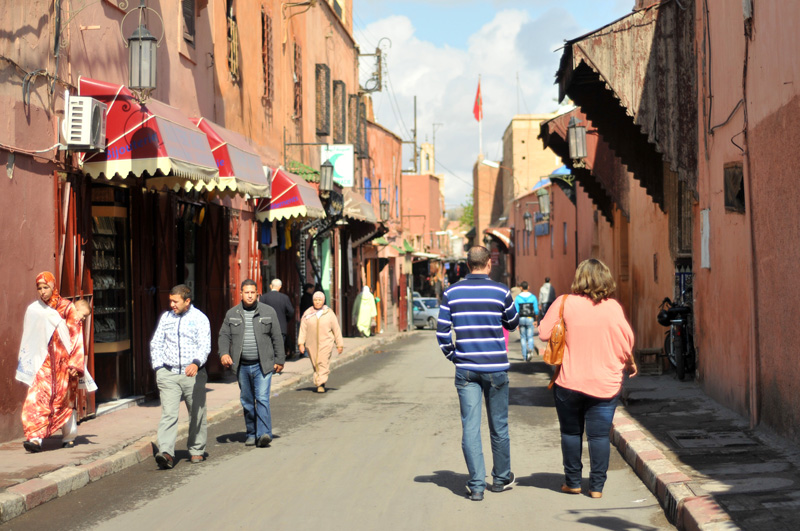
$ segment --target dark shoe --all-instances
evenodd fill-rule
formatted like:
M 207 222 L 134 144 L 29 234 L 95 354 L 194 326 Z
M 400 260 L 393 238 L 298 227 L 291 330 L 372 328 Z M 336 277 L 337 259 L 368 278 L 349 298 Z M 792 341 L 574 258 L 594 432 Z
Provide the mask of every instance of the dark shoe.
M 572 494 L 579 494 L 581 493 L 581 489 L 580 487 L 576 488 L 571 488 L 564 484 L 564 485 L 561 486 L 561 490 L 563 493 Z
M 472 501 L 483 501 L 484 497 L 484 492 L 482 491 L 475 491 L 471 490 L 467 485 L 467 497 Z
M 266 433 L 258 438 L 258 447 L 263 448 L 268 447 L 273 439 L 268 435 Z
M 491 487 L 491 491 L 497 493 L 507 490 L 511 489 L 515 483 L 516 479 L 513 471 L 510 475 L 509 479 L 498 483 L 494 483 Z
M 165 452 L 160 453 L 156 454 L 155 459 L 160 469 L 165 470 L 172 469 L 174 466 L 174 461 L 173 457 L 169 454 Z
M 206 460 L 206 459 L 204 455 L 192 455 L 189 461 L 193 464 L 197 464 L 201 463 Z
M 67 441 L 62 444 L 62 448 L 67 448 L 65 449 L 74 448 L 75 446 L 75 442 L 73 441 Z
M 23 445 L 26 451 L 30 453 L 37 453 L 42 451 L 42 449 L 41 444 L 31 441 L 27 440 L 23 442 Z
M 253 436 L 248 436 L 245 442 L 245 446 L 255 446 L 256 444 L 256 438 Z

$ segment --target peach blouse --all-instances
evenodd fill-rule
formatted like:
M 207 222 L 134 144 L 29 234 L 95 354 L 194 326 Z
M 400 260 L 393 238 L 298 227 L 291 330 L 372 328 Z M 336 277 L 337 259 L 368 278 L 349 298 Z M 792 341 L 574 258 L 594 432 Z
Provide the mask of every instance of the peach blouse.
M 620 391 L 624 366 L 631 357 L 634 340 L 633 332 L 624 315 L 623 309 L 616 300 L 606 299 L 596 304 L 587 296 L 569 295 L 564 306 L 564 320 L 566 327 L 566 344 L 562 368 L 555 382 L 559 386 L 599 398 L 611 398 Z M 553 327 L 558 320 L 560 307 L 564 294 L 553 303 L 539 325 L 539 338 L 544 341 L 548 341 Z

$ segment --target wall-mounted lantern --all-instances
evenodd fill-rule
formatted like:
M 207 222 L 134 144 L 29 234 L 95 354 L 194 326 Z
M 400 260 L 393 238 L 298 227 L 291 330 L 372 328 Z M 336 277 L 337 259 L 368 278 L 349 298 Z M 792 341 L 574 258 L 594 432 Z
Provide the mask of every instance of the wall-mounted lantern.
M 570 157 L 573 161 L 573 167 L 585 167 L 584 159 L 587 157 L 586 134 L 586 127 L 581 124 L 574 115 L 570 120 L 568 127 L 567 136 Z
M 319 190 L 321 196 L 328 196 L 333 189 L 333 177 L 334 169 L 333 164 L 327 160 L 320 166 L 320 177 Z
M 524 225 L 524 230 L 529 233 L 533 232 L 533 217 L 531 213 L 526 211 L 523 215 Z
M 536 191 L 537 198 L 539 205 L 539 209 L 542 215 L 549 218 L 550 210 L 550 201 L 549 190 L 546 188 L 541 188 Z
M 134 9 L 138 12 L 139 23 L 137 27 L 124 44 L 129 50 L 129 80 L 128 87 L 137 97 L 140 102 L 144 102 L 156 88 L 157 62 L 157 48 L 160 42 L 148 29 L 145 22 L 146 10 L 152 11 L 161 20 L 162 28 L 162 40 L 163 38 L 163 21 L 156 11 L 145 6 L 145 0 L 140 0 L 140 6 Z M 135 10 L 131 10 L 125 16 L 120 24 L 121 28 L 126 17 Z
M 387 199 L 380 200 L 379 210 L 380 208 L 380 216 L 381 220 L 386 221 L 389 219 L 390 215 L 389 213 L 390 205 L 389 201 Z

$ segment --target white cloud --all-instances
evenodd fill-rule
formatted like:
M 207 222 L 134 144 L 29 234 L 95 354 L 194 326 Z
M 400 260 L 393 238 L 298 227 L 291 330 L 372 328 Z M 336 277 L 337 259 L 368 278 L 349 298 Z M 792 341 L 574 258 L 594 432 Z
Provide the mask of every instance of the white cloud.
M 445 175 L 446 203 L 450 206 L 461 204 L 472 190 L 472 167 L 478 156 L 478 124 L 471 114 L 480 73 L 484 112 L 483 133 L 483 151 L 486 158 L 497 161 L 502 155 L 502 134 L 515 113 L 551 113 L 556 107 L 557 88 L 552 84 L 561 53 L 553 53 L 553 49 L 561 45 L 564 39 L 576 36 L 579 29 L 573 18 L 563 9 L 555 8 L 534 19 L 525 10 L 507 9 L 500 11 L 469 38 L 466 51 L 433 44 L 416 38 L 412 21 L 404 16 L 391 16 L 372 23 L 356 35 L 357 40 L 372 40 L 376 37 L 388 37 L 393 45 L 385 51 L 389 71 L 383 75 L 385 84 L 390 81 L 403 122 L 409 130 L 413 127 L 413 97 L 417 96 L 418 142 L 431 141 L 432 123 L 443 123 L 436 130 L 437 172 Z M 377 121 L 407 139 L 391 99 L 392 90 L 373 93 Z M 406 160 L 412 156 L 408 150 Z

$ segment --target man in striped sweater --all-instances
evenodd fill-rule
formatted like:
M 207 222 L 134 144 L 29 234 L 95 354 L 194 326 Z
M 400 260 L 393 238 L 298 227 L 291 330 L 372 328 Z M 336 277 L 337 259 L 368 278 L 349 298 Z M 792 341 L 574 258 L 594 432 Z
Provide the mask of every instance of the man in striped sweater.
M 444 292 L 438 316 L 437 340 L 445 356 L 454 363 L 456 368 L 455 383 L 459 398 L 462 423 L 462 447 L 470 477 L 467 486 L 469 498 L 474 501 L 482 501 L 486 485 L 486 476 L 480 432 L 481 418 L 481 396 L 485 397 L 493 457 L 491 492 L 501 492 L 510 488 L 516 480 L 510 469 L 510 444 L 508 428 L 509 365 L 503 330 L 513 330 L 518 326 L 519 317 L 509 290 L 506 286 L 487 278 L 491 268 L 489 251 L 485 247 L 475 246 L 469 250 L 466 262 L 471 273 Z

